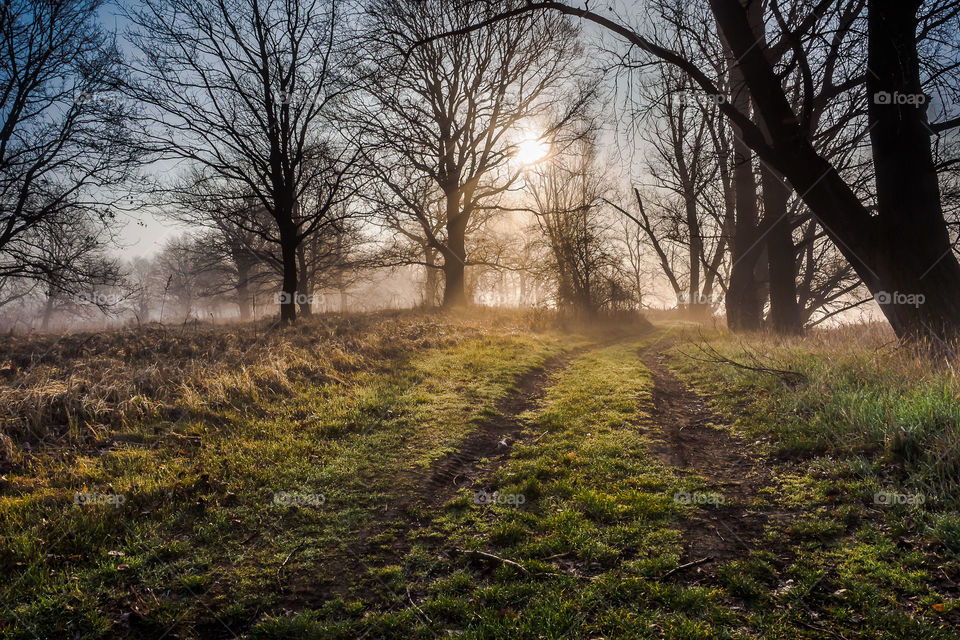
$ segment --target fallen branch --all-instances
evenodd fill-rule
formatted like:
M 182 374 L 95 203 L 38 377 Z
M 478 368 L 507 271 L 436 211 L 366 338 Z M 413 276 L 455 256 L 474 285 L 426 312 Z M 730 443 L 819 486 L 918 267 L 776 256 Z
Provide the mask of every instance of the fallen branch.
M 668 571 L 661 576 L 660 575 L 661 579 L 666 578 L 675 573 L 684 569 L 706 563 L 714 559 L 711 555 L 698 560 L 692 561 L 678 566 Z
M 517 562 L 489 553 L 477 551 L 457 549 L 458 552 L 468 554 L 479 556 L 487 559 L 494 560 L 506 565 L 515 567 L 519 569 L 524 573 L 529 575 L 530 572 L 522 565 Z
M 305 546 L 305 543 L 301 543 L 290 552 L 283 561 L 278 568 L 276 572 L 276 577 L 279 589 L 283 592 L 283 585 L 281 579 L 281 573 L 284 567 L 289 561 L 294 554 Z
M 410 592 L 409 585 L 406 585 L 406 592 L 410 603 L 414 608 L 428 623 L 432 625 L 433 623 L 432 619 L 428 616 L 425 613 L 413 600 Z
M 693 344 L 707 357 L 702 358 L 680 351 L 681 355 L 696 361 L 714 364 L 723 364 L 750 371 L 777 376 L 786 384 L 791 387 L 808 379 L 805 375 L 796 371 L 774 367 L 761 361 L 757 355 L 751 352 L 741 343 L 741 348 L 753 362 L 753 365 L 736 361 L 721 354 L 713 347 L 705 342 Z
M 823 627 L 816 626 L 801 620 L 796 621 L 801 625 L 809 629 L 819 632 L 828 634 L 832 636 L 841 640 L 847 640 L 845 636 L 830 630 Z

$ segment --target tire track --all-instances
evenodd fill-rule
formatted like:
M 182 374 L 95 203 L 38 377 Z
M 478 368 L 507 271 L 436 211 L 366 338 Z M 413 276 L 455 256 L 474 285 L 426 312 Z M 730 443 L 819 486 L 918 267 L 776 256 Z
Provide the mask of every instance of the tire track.
M 707 479 L 713 490 L 722 496 L 722 503 L 701 505 L 692 516 L 680 522 L 685 551 L 680 564 L 697 563 L 673 573 L 675 577 L 713 577 L 718 564 L 747 555 L 754 547 L 753 542 L 762 536 L 766 525 L 774 515 L 753 510 L 749 504 L 759 491 L 774 484 L 772 471 L 748 454 L 749 445 L 726 430 L 715 426 L 724 422 L 710 409 L 700 395 L 685 384 L 663 364 L 664 352 L 672 345 L 662 343 L 638 349 L 638 356 L 650 372 L 654 384 L 651 394 L 654 422 L 659 429 L 646 431 L 652 442 L 651 453 L 663 463 L 680 475 L 698 475 Z

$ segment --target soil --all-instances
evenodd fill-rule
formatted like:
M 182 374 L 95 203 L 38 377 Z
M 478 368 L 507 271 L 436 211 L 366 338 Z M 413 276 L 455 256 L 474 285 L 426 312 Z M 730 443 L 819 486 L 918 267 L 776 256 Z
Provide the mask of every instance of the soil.
M 701 504 L 695 515 L 680 522 L 684 547 L 681 565 L 691 565 L 672 573 L 676 580 L 713 582 L 717 564 L 745 556 L 756 547 L 754 542 L 761 537 L 770 519 L 789 515 L 757 511 L 749 504 L 761 490 L 772 485 L 772 472 L 750 454 L 750 445 L 734 435 L 709 407 L 705 399 L 686 385 L 664 365 L 664 354 L 669 344 L 661 343 L 642 349 L 637 353 L 653 377 L 653 420 L 661 429 L 648 430 L 646 434 L 653 442 L 652 451 L 659 460 L 679 474 L 693 474 L 705 478 L 710 486 L 706 496 L 721 496 L 721 504 L 707 503 Z

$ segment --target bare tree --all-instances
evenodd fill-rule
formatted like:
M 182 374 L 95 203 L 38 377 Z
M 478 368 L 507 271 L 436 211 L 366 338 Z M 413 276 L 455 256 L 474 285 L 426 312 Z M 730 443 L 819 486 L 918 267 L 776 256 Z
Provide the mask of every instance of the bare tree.
M 867 34 L 868 46 L 866 86 L 869 102 L 869 132 L 876 176 L 876 213 L 860 198 L 837 169 L 815 148 L 810 135 L 810 108 L 816 92 L 810 90 L 809 72 L 798 58 L 805 81 L 799 109 L 793 106 L 770 60 L 768 49 L 784 46 L 797 52 L 801 36 L 838 0 L 824 0 L 808 7 L 794 24 L 778 23 L 764 46 L 760 25 L 770 25 L 750 14 L 749 8 L 759 3 L 740 0 L 709 0 L 710 9 L 748 91 L 753 114 L 729 100 L 720 105 L 723 113 L 739 131 L 739 138 L 762 160 L 791 183 L 868 288 L 879 300 L 895 299 L 880 306 L 894 330 L 903 339 L 955 340 L 960 330 L 960 264 L 954 254 L 944 217 L 930 139 L 933 131 L 959 126 L 959 119 L 929 124 L 922 94 L 919 42 L 923 37 L 924 3 L 920 0 L 867 0 Z M 721 85 L 696 63 L 611 16 L 552 0 L 541 0 L 519 5 L 448 35 L 458 36 L 500 20 L 547 10 L 580 17 L 612 31 L 642 51 L 679 67 L 708 95 L 723 95 Z M 956 3 L 949 3 L 939 21 L 956 23 Z M 838 37 L 857 37 L 848 30 Z M 932 3 L 935 13 L 943 6 Z
M 625 288 L 622 284 L 619 269 L 620 260 L 611 251 L 608 231 L 609 219 L 604 213 L 607 188 L 601 177 L 602 173 L 597 163 L 595 144 L 590 135 L 584 135 L 561 153 L 552 154 L 549 160 L 527 170 L 523 176 L 533 204 L 531 210 L 546 247 L 548 271 L 555 283 L 557 305 L 562 309 L 571 309 L 578 315 L 591 315 L 606 307 L 616 306 L 623 302 Z
M 354 116 L 363 128 L 372 168 L 403 205 L 393 211 L 414 221 L 424 245 L 442 256 L 445 281 L 443 303 L 450 306 L 466 302 L 464 272 L 471 259 L 467 252 L 467 232 L 475 218 L 496 204 L 496 199 L 515 185 L 519 171 L 509 163 L 525 126 L 529 135 L 547 135 L 553 123 L 540 121 L 557 99 L 555 92 L 574 75 L 568 66 L 578 51 L 575 31 L 559 16 L 521 16 L 465 36 L 435 40 L 411 50 L 412 43 L 440 32 L 464 27 L 489 15 L 475 3 L 459 2 L 453 7 L 439 0 L 414 3 L 386 0 L 373 5 L 367 61 L 371 71 L 366 89 L 369 98 L 360 102 Z M 408 194 L 422 194 L 431 188 L 443 195 L 442 225 L 436 225 L 435 210 L 412 200 Z
M 648 171 L 653 183 L 648 191 L 646 208 L 639 190 L 633 190 L 639 215 L 630 215 L 645 234 L 659 257 L 659 264 L 675 293 L 678 303 L 696 316 L 703 317 L 711 313 L 711 305 L 716 297 L 714 291 L 722 288 L 724 280 L 722 269 L 729 242 L 728 228 L 723 186 L 730 170 L 728 157 L 714 132 L 722 123 L 715 103 L 697 94 L 686 77 L 666 65 L 657 65 L 655 80 L 645 90 L 645 102 L 649 102 L 642 137 L 649 144 Z M 682 260 L 673 260 L 676 254 L 682 254 Z
M 106 313 L 119 306 L 125 296 L 117 292 L 126 285 L 125 275 L 119 261 L 107 255 L 99 230 L 84 217 L 80 216 L 70 220 L 49 220 L 31 230 L 29 236 L 38 260 L 35 272 L 31 274 L 30 278 L 41 283 L 45 298 L 41 316 L 41 328 L 46 330 L 57 312 L 94 307 Z
M 298 274 L 297 247 L 327 221 L 328 213 L 352 194 L 351 176 L 357 150 L 345 142 L 333 120 L 337 106 L 352 87 L 347 66 L 350 35 L 346 18 L 339 13 L 339 3 L 327 0 L 147 0 L 127 12 L 134 29 L 129 38 L 140 54 L 131 67 L 135 81 L 125 86 L 128 94 L 146 106 L 141 121 L 147 148 L 161 158 L 184 161 L 201 171 L 205 178 L 225 183 L 231 192 L 252 196 L 273 221 L 273 229 L 263 233 L 277 244 L 282 273 L 281 323 L 294 322 Z
M 120 68 L 120 53 L 98 24 L 99 0 L 64 0 L 59 2 L 10 0 L 0 4 L 0 208 L 0 277 L 10 282 L 20 278 L 43 280 L 49 291 L 69 294 L 82 282 L 91 263 L 77 257 L 101 249 L 111 220 L 110 194 L 124 181 L 136 163 L 125 122 L 131 108 L 112 93 Z M 66 247 L 68 238 L 84 242 L 82 247 Z M 58 226 L 64 226 L 62 238 L 55 238 Z

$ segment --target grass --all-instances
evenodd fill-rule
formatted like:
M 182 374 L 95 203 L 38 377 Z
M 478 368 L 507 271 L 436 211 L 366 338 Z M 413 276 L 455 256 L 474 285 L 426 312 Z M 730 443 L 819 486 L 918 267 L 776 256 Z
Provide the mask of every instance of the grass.
M 8 577 L 0 593 L 0 637 L 261 638 L 518 638 L 957 638 L 960 522 L 954 449 L 960 428 L 953 374 L 884 344 L 882 336 L 821 334 L 790 341 L 707 333 L 677 326 L 639 334 L 637 329 L 563 329 L 543 317 L 502 313 L 459 318 L 415 314 L 314 320 L 288 332 L 266 334 L 256 327 L 236 327 L 215 347 L 207 344 L 216 329 L 131 331 L 114 338 L 8 338 L 12 377 L 0 388 L 10 449 L 0 481 L 0 570 Z M 681 570 L 691 524 L 712 517 L 722 506 L 677 503 L 678 490 L 722 496 L 723 487 L 660 462 L 649 438 L 659 427 L 651 397 L 653 382 L 637 350 L 665 339 L 678 341 L 668 352 L 668 366 L 705 395 L 772 478 L 750 503 L 768 523 L 752 548 L 708 571 Z M 546 381 L 543 398 L 518 417 L 522 430 L 503 462 L 477 485 L 442 494 L 429 487 L 430 470 L 497 414 L 521 375 L 564 353 L 569 361 Z M 698 340 L 737 362 L 764 363 L 802 373 L 799 383 L 701 358 Z M 153 360 L 160 375 L 148 386 L 135 373 L 150 356 L 133 345 L 164 342 L 169 347 Z M 19 414 L 34 398 L 37 410 Z M 475 491 L 497 496 L 484 503 Z

